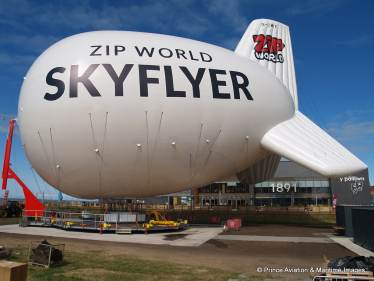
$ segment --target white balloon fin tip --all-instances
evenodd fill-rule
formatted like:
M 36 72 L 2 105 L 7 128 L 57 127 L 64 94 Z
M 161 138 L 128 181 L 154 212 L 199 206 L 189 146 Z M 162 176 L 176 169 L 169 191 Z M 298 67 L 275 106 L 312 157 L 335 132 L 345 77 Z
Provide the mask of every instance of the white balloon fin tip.
M 277 125 L 266 133 L 261 142 L 262 148 L 290 160 L 323 176 L 331 178 L 336 178 L 355 174 L 366 169 L 366 165 L 318 126 L 296 109 L 294 117 L 289 120 Z

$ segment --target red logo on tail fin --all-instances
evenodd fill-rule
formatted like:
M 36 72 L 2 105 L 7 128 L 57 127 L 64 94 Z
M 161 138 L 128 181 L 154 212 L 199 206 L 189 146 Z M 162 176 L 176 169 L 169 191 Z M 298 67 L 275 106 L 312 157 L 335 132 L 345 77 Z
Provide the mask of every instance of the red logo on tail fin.
M 256 44 L 254 48 L 256 58 L 260 60 L 266 60 L 271 61 L 275 63 L 278 62 L 283 63 L 284 59 L 282 54 L 280 53 L 284 49 L 285 45 L 282 41 L 282 39 L 275 38 L 270 35 L 266 35 L 260 34 L 262 35 L 253 35 L 253 39 Z

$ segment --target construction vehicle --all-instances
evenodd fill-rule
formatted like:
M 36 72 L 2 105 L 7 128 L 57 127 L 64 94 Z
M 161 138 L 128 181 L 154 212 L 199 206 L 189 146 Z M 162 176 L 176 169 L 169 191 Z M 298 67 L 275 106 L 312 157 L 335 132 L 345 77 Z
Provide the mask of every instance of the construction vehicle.
M 0 217 L 6 218 L 4 217 L 9 217 L 13 216 L 20 217 L 22 216 L 22 209 L 24 209 L 24 205 L 19 203 L 18 201 L 6 201 L 8 202 L 4 205 L 6 206 L 0 206 Z
M 178 220 L 178 222 L 166 220 L 162 215 L 155 210 L 154 209 L 151 213 L 151 217 L 154 218 L 150 220 L 148 224 L 143 224 L 143 227 L 150 228 L 154 227 L 156 225 L 161 226 L 178 227 L 182 224 L 184 225 L 188 225 L 188 221 L 187 220 L 183 221 L 182 220 Z M 163 219 L 162 221 L 160 218 L 160 217 Z

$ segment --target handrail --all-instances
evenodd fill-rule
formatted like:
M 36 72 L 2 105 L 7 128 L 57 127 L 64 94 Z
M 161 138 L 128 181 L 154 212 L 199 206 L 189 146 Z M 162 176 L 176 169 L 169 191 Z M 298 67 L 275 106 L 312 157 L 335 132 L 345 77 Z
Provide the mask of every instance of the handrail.
M 131 214 L 134 219 L 134 220 L 136 223 L 139 229 L 139 225 L 136 219 L 131 211 L 130 206 L 129 206 L 128 210 L 129 210 Z

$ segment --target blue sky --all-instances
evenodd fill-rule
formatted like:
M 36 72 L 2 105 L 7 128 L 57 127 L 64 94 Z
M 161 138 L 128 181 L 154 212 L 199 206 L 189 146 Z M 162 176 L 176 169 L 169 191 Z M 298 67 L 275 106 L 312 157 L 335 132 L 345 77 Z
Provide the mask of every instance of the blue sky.
M 329 133 L 369 166 L 369 177 L 373 183 L 374 175 L 374 152 L 373 148 L 374 126 L 374 69 L 374 56 L 372 51 L 374 46 L 374 33 L 372 29 L 372 16 L 374 9 L 374 1 L 332 0 L 285 0 L 281 1 L 271 0 L 254 1 L 228 0 L 208 0 L 204 1 L 192 0 L 124 1 L 66 0 L 62 1 L 24 0 L 0 0 L 0 156 L 3 160 L 9 120 L 16 117 L 19 92 L 25 75 L 36 58 L 47 48 L 61 39 L 82 32 L 98 30 L 124 30 L 166 34 L 198 40 L 234 50 L 249 24 L 253 19 L 266 18 L 282 22 L 290 27 L 298 87 L 300 110 L 307 116 Z M 57 199 L 57 191 L 46 185 L 38 175 L 34 173 L 23 151 L 17 127 L 11 159 L 12 167 L 34 194 L 44 190 L 46 199 Z M 11 197 L 22 196 L 22 189 L 11 179 L 8 185 Z M 0 198 L 5 192 L 0 190 Z

